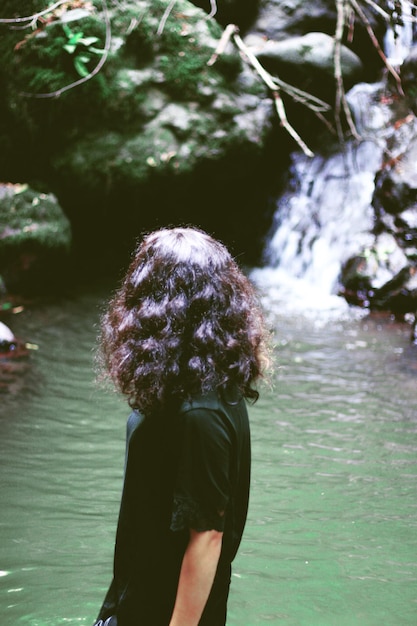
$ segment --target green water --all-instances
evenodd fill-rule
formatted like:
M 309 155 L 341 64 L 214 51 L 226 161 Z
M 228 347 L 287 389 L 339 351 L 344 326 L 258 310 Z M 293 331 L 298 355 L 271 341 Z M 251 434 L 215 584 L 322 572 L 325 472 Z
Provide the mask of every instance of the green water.
M 334 321 L 318 325 L 306 318 L 276 315 L 278 367 L 273 388 L 264 391 L 258 404 L 251 411 L 253 440 L 253 480 L 249 516 L 242 546 L 235 563 L 227 626 L 255 626 L 259 624 L 281 624 L 285 626 L 416 626 L 417 613 L 417 350 L 409 345 L 409 328 L 385 319 Z M 94 386 L 92 358 L 100 305 L 107 292 L 79 295 L 30 309 L 13 318 L 13 331 L 39 347 L 27 360 L 0 367 L 1 560 L 0 592 L 1 626 L 91 625 L 110 579 L 113 543 L 122 479 L 126 406 L 120 398 Z

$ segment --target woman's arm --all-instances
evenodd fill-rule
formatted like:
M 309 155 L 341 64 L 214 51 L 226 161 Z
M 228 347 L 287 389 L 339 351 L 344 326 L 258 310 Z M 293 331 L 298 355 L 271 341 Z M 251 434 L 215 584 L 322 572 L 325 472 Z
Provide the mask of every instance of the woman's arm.
M 197 626 L 201 617 L 212 587 L 221 551 L 223 533 L 215 530 L 198 532 L 190 528 L 190 538 L 183 558 L 174 609 L 169 626 Z

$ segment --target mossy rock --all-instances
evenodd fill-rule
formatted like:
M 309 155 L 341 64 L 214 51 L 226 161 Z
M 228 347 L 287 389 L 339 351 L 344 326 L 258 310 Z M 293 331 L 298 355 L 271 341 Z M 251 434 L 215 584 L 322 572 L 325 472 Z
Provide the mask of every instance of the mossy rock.
M 67 262 L 71 246 L 71 230 L 69 222 L 53 195 L 40 193 L 24 185 L 1 185 L 0 190 L 0 273 L 8 290 L 28 291 L 37 290 L 39 284 L 50 281 L 54 284 L 57 275 Z
M 226 88 L 229 80 L 240 72 L 241 62 L 238 54 L 224 54 L 214 68 L 206 65 L 221 35 L 221 28 L 214 22 L 206 22 L 204 12 L 185 0 L 178 0 L 162 29 L 161 25 L 167 5 L 163 0 L 110 3 L 111 40 L 107 41 L 108 55 L 102 68 L 92 79 L 72 88 L 68 88 L 80 79 L 80 68 L 90 72 L 95 70 L 106 47 L 106 26 L 101 1 L 86 3 L 88 8 L 64 12 L 58 8 L 45 16 L 45 22 L 37 22 L 38 29 L 25 31 L 7 30 L 3 24 L 0 40 L 0 51 L 2 58 L 2 70 L 11 105 L 19 111 L 29 128 L 49 135 L 53 123 L 55 140 L 96 127 L 103 124 L 130 125 L 132 119 L 131 110 L 143 103 L 143 91 L 153 83 L 172 98 L 183 101 L 205 101 L 204 88 L 215 86 L 215 90 Z M 147 85 L 139 85 L 133 81 L 121 88 L 119 70 L 137 70 L 147 67 L 151 74 Z M 19 3 L 19 15 L 30 14 L 47 6 L 46 1 Z M 17 12 L 12 2 L 6 2 L 3 11 L 11 15 Z M 78 15 L 79 19 L 67 18 L 68 13 Z
M 273 113 L 272 104 L 266 111 L 267 90 L 255 72 L 244 63 L 237 48 L 230 43 L 214 64 L 208 64 L 224 31 L 215 20 L 208 20 L 205 12 L 186 0 L 177 0 L 169 14 L 167 0 L 110 0 L 107 4 L 111 30 L 110 46 L 103 4 L 98 0 L 78 4 L 78 11 L 68 20 L 69 3 L 44 16 L 45 23 L 38 22 L 38 30 L 25 32 L 10 30 L 0 24 L 0 51 L 3 61 L 0 80 L 4 84 L 2 133 L 14 137 L 7 160 L 25 168 L 25 180 L 41 180 L 44 187 L 52 189 L 71 221 L 74 238 L 97 240 L 96 231 L 105 223 L 121 222 L 130 210 L 139 226 L 144 204 L 143 197 L 152 198 L 155 191 L 164 187 L 164 199 L 153 205 L 152 212 L 162 211 L 167 199 L 183 215 L 185 203 L 194 208 L 201 205 L 192 194 L 192 180 L 207 168 L 213 196 L 210 200 L 210 214 L 220 195 L 230 212 L 239 212 L 238 203 L 227 201 L 223 182 L 232 179 L 235 186 L 242 186 L 242 197 L 249 197 L 245 190 L 253 185 L 246 172 L 258 172 Z M 90 55 L 84 64 L 92 72 L 102 57 L 93 50 L 108 49 L 108 55 L 100 70 L 91 78 L 75 86 L 82 79 L 77 72 L 76 56 Z M 27 15 L 48 6 L 47 0 L 27 1 L 19 4 L 19 15 Z M 5 15 L 17 14 L 15 4 L 7 0 L 3 9 Z M 4 156 L 0 156 L 0 170 L 13 173 Z M 76 39 L 70 40 L 68 27 Z M 11 122 L 7 129 L 5 118 Z

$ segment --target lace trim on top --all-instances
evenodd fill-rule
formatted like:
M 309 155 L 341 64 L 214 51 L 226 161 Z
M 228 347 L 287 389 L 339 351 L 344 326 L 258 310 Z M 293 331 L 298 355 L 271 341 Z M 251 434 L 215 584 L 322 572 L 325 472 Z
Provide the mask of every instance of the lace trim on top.
M 174 532 L 191 528 L 199 532 L 210 530 L 216 530 L 222 532 L 224 529 L 224 512 L 209 512 L 203 511 L 197 502 L 190 498 L 184 498 L 176 497 L 174 500 L 173 510 L 170 529 Z

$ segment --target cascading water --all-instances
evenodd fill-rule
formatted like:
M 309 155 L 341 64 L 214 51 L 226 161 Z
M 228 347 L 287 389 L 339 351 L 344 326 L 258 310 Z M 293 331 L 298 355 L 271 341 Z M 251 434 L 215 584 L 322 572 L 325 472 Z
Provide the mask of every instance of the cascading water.
M 327 157 L 319 155 L 310 158 L 299 152 L 292 154 L 291 179 L 288 188 L 278 200 L 273 227 L 265 251 L 266 267 L 252 271 L 252 277 L 258 285 L 265 288 L 272 299 L 285 300 L 286 307 L 313 311 L 334 309 L 340 311 L 347 310 L 347 306 L 343 299 L 337 296 L 338 278 L 342 264 L 362 246 L 369 246 L 372 242 L 373 210 L 371 205 L 375 174 L 380 166 L 385 142 L 384 137 L 390 114 L 388 108 L 378 100 L 383 85 L 359 84 L 347 95 L 361 133 L 370 138 L 360 143 L 348 142 L 344 150 Z
M 384 45 L 385 53 L 389 62 L 394 66 L 399 66 L 407 55 L 413 44 L 414 36 L 414 23 L 411 4 L 405 0 L 399 3 L 399 9 L 401 13 L 400 19 L 402 23 L 401 29 L 395 29 L 391 28 L 387 30 L 384 40 Z M 394 9 L 394 3 L 392 2 L 393 7 Z
M 275 301 L 286 309 L 321 314 L 335 312 L 338 316 L 350 310 L 344 299 L 337 295 L 339 275 L 344 262 L 362 248 L 372 246 L 374 238 L 371 233 L 374 221 L 372 202 L 375 176 L 381 165 L 386 144 L 395 131 L 393 113 L 385 96 L 383 83 L 361 83 L 352 88 L 347 96 L 357 130 L 364 140 L 360 142 L 348 141 L 343 150 L 326 157 L 320 155 L 310 158 L 299 152 L 293 153 L 288 187 L 278 200 L 272 229 L 267 241 L 264 255 L 265 267 L 253 270 L 251 275 L 254 281 L 266 293 L 269 308 Z M 406 26 L 395 37 L 389 32 L 386 38 L 387 53 L 399 64 L 412 43 L 412 24 L 405 19 Z

